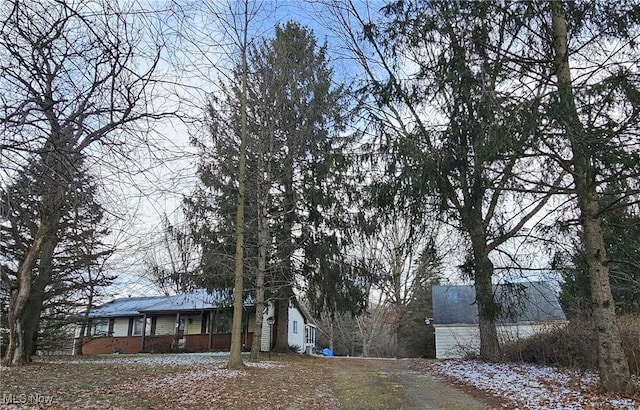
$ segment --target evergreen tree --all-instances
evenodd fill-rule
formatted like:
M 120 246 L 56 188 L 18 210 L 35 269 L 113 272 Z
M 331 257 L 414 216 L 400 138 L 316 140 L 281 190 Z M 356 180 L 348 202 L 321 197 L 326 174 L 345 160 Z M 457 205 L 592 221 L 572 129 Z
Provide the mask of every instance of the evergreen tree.
M 113 251 L 102 242 L 110 231 L 105 227 L 104 210 L 96 201 L 97 184 L 83 169 L 70 182 L 70 194 L 62 204 L 60 226 L 52 251 L 37 261 L 34 267 L 34 296 L 28 309 L 30 330 L 34 336 L 26 342 L 29 353 L 35 351 L 38 340 L 49 341 L 59 332 L 66 334 L 74 314 L 80 315 L 99 295 L 101 290 L 113 282 L 115 278 L 106 274 L 100 267 Z M 37 233 L 37 226 L 34 222 L 42 219 L 38 205 L 39 193 L 43 191 L 42 185 L 49 181 L 41 175 L 47 170 L 41 163 L 33 162 L 27 171 L 3 193 L 0 208 L 6 209 L 7 224 L 0 227 L 0 249 L 7 265 L 3 283 L 14 298 L 16 287 L 16 269 L 23 254 Z M 45 283 L 43 278 L 50 278 L 49 283 Z
M 603 235 L 609 260 L 611 292 L 615 303 L 617 313 L 624 314 L 640 314 L 640 243 L 640 214 L 624 201 L 613 201 L 605 194 L 603 200 L 616 207 L 604 213 L 602 219 Z M 572 242 L 573 251 L 562 253 L 558 252 L 554 259 L 555 267 L 564 274 L 560 299 L 564 309 L 569 317 L 588 317 L 592 316 L 591 293 L 586 254 L 584 247 L 583 233 L 579 230 L 578 232 L 569 231 L 566 235 L 575 235 L 576 240 Z
M 468 243 L 480 323 L 480 353 L 483 358 L 496 359 L 500 353 L 495 322 L 501 308 L 493 296 L 494 255 L 524 229 L 525 225 L 535 217 L 562 183 L 563 175 L 551 172 L 530 177 L 519 173 L 538 168 L 539 160 L 531 154 L 538 143 L 536 138 L 539 100 L 530 90 L 536 83 L 523 85 L 520 80 L 529 68 L 521 66 L 515 57 L 526 47 L 527 26 L 522 16 L 531 12 L 529 3 L 411 1 L 395 1 L 383 8 L 385 20 L 381 22 L 367 21 L 352 7 L 374 56 L 369 58 L 364 45 L 359 48 L 359 56 L 370 78 L 366 88 L 376 103 L 370 115 L 379 138 L 378 151 L 387 169 L 374 186 L 378 205 L 384 209 L 407 209 L 408 218 L 422 219 L 436 211 L 449 223 L 457 227 Z
M 348 162 L 343 152 L 347 141 L 338 135 L 346 120 L 342 88 L 333 85 L 325 46 L 319 47 L 311 31 L 295 23 L 289 23 L 276 29 L 274 38 L 250 49 L 248 57 L 249 68 L 247 110 L 248 118 L 246 201 L 246 260 L 254 271 L 266 270 L 265 285 L 268 297 L 278 302 L 276 350 L 288 351 L 287 340 L 288 307 L 294 288 L 302 285 L 314 310 L 356 308 L 363 297 L 354 284 L 355 268 L 345 260 L 343 249 L 347 240 L 343 190 Z M 228 85 L 224 98 L 210 109 L 212 148 L 200 142 L 203 154 L 199 169 L 202 183 L 201 193 L 188 200 L 195 238 L 203 244 L 202 268 L 206 278 L 215 277 L 214 271 L 223 271 L 223 262 L 229 253 L 227 238 L 233 213 L 229 204 L 237 185 L 233 163 L 228 160 L 238 156 L 238 126 L 239 88 Z M 264 260 L 265 266 L 258 268 L 258 260 Z

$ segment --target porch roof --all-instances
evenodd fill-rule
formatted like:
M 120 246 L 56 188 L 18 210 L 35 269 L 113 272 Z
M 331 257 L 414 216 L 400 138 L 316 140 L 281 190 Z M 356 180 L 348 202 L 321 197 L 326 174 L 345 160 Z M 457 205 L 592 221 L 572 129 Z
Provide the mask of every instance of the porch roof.
M 141 315 L 145 313 L 172 313 L 212 309 L 232 306 L 233 300 L 231 291 L 217 290 L 210 292 L 205 289 L 198 289 L 184 294 L 162 296 L 140 297 L 116 299 L 101 306 L 93 308 L 88 317 L 95 318 L 133 316 Z M 254 306 L 254 298 L 250 295 L 245 295 L 244 306 Z

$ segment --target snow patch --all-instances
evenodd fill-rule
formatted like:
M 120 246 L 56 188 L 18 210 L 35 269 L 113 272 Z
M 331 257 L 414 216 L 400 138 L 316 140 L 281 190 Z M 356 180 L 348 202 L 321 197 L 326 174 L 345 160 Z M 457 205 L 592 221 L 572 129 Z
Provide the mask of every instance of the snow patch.
M 607 394 L 598 393 L 599 377 L 592 372 L 539 366 L 528 364 L 500 363 L 488 363 L 466 360 L 447 360 L 426 364 L 425 368 L 435 374 L 455 379 L 457 381 L 503 397 L 512 402 L 514 407 L 536 410 L 556 409 L 575 410 L 590 408 L 612 408 L 624 410 L 640 409 L 640 398 L 628 398 Z M 634 382 L 640 389 L 640 381 L 634 377 Z
M 281 363 L 277 363 L 272 361 L 266 361 L 264 362 L 249 362 L 245 363 L 247 366 L 252 367 L 268 369 L 273 368 L 280 368 L 285 367 L 285 365 Z
M 215 363 L 220 363 L 226 361 L 229 355 L 228 353 L 182 353 L 178 354 L 161 355 L 157 354 L 124 356 L 116 355 L 109 357 L 92 358 L 69 360 L 60 360 L 50 361 L 50 363 L 69 364 L 96 364 L 119 365 L 128 365 L 137 364 L 153 366 L 182 366 L 203 365 Z

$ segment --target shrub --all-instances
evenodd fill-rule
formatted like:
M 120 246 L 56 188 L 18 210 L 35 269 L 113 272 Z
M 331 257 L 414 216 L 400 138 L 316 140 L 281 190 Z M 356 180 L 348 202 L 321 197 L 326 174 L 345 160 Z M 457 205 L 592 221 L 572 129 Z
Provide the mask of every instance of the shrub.
M 533 363 L 545 365 L 591 369 L 597 368 L 598 363 L 597 342 L 596 333 L 591 321 L 583 320 L 573 320 L 564 327 L 553 328 L 548 331 L 505 345 L 503 349 L 507 360 Z M 640 375 L 640 316 L 619 316 L 618 321 L 623 347 L 632 373 Z

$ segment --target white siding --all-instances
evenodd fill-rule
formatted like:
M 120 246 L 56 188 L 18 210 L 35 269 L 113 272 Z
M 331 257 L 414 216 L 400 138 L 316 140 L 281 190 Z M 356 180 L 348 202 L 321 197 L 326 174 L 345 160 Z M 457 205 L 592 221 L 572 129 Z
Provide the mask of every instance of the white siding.
M 528 324 L 497 326 L 500 343 L 504 343 L 526 338 L 540 332 L 551 329 L 553 327 L 562 326 L 565 324 L 559 323 L 532 323 Z
M 161 316 L 157 317 L 155 330 L 155 335 L 169 335 L 175 333 L 175 316 Z
M 190 315 L 184 317 L 185 323 L 185 334 L 201 334 L 202 319 L 202 315 Z M 182 315 L 181 318 L 182 320 Z
M 457 358 L 462 357 L 468 353 L 479 352 L 479 328 L 473 325 L 461 326 L 435 326 L 436 352 L 436 359 L 451 358 Z
M 304 318 L 300 311 L 292 304 L 290 304 L 288 314 L 289 318 L 288 329 L 288 346 L 298 346 L 300 352 L 304 352 L 304 327 L 305 323 Z M 296 325 L 294 327 L 294 321 Z
M 261 335 L 261 351 L 269 351 L 269 347 L 271 326 L 267 325 L 267 317 L 274 317 L 275 312 L 273 304 L 270 302 L 267 306 L 266 312 L 263 316 L 263 325 Z
M 129 318 L 114 318 L 113 336 L 127 336 L 128 334 L 129 322 Z
M 289 319 L 288 326 L 288 346 L 298 346 L 300 353 L 304 353 L 306 346 L 316 347 L 314 344 L 305 344 L 305 319 L 300 310 L 291 302 L 288 312 Z M 267 306 L 266 312 L 263 317 L 263 323 L 261 345 L 261 351 L 269 351 L 270 332 L 271 330 L 267 322 L 267 317 L 275 317 L 275 312 L 273 304 L 269 303 Z M 315 327 L 313 330 L 313 334 L 315 337 Z M 297 326 L 293 326 L 296 321 Z
M 479 329 L 477 325 L 435 325 L 436 349 L 436 358 L 439 359 L 463 357 L 468 354 L 479 354 L 480 344 L 479 333 Z M 551 323 L 538 323 L 524 324 L 502 325 L 497 326 L 498 336 L 501 343 L 512 341 L 530 336 L 553 327 L 563 326 L 565 322 L 555 322 Z

